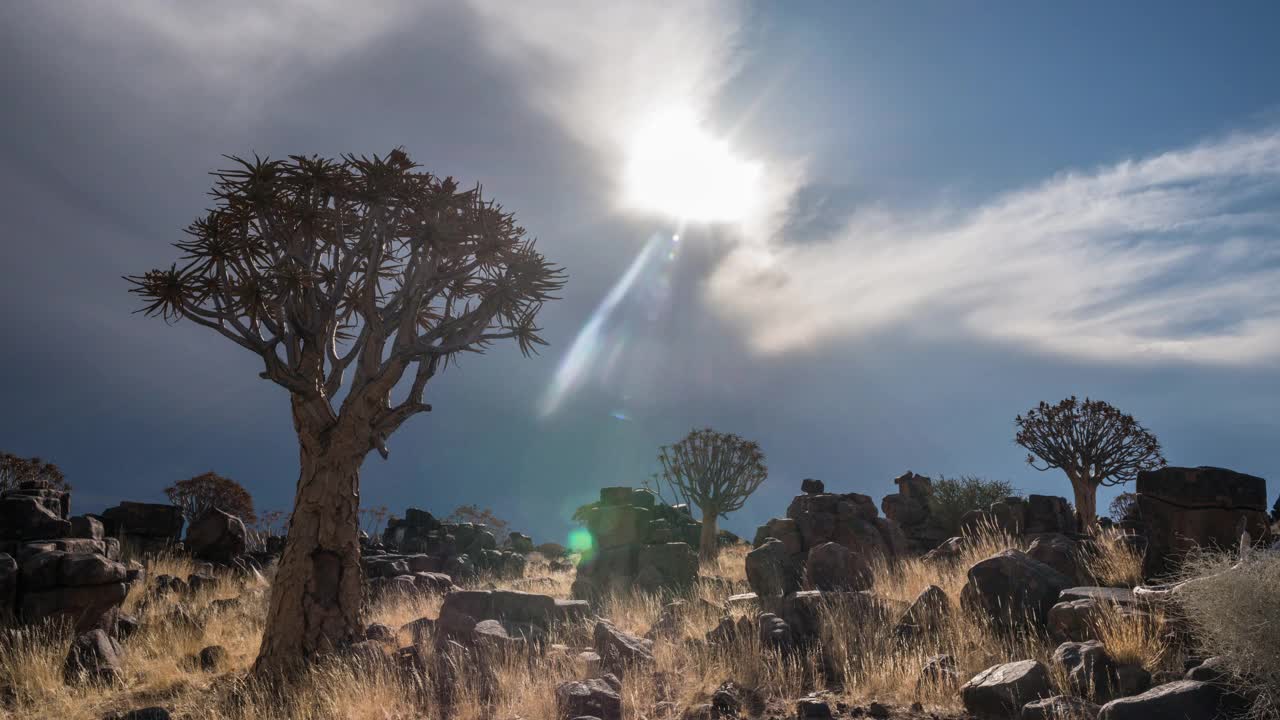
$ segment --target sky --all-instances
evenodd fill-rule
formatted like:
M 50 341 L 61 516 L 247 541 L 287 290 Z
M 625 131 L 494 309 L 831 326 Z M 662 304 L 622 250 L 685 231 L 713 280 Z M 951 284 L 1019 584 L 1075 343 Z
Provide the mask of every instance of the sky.
M 1025 492 L 1070 495 L 1064 475 L 1031 469 L 1013 440 L 1015 416 L 1042 401 L 1085 395 L 1110 401 L 1159 435 L 1171 465 L 1217 465 L 1266 477 L 1276 495 L 1280 423 L 1280 47 L 1275 3 L 835 3 L 371 2 L 293 0 L 271 3 L 9 2 L 0 13 L 0 200 L 4 221 L 0 306 L 1 450 L 56 461 L 74 487 L 73 512 L 93 512 L 124 499 L 162 501 L 166 484 L 210 470 L 240 480 L 264 510 L 289 508 L 299 463 L 284 390 L 257 377 L 261 361 L 205 329 L 141 316 L 122 276 L 169 264 L 182 228 L 209 206 L 210 173 L 232 155 L 384 153 L 400 145 L 429 171 L 483 184 L 568 272 L 568 286 L 539 316 L 550 345 L 530 360 L 509 346 L 468 358 L 434 378 L 426 393 L 435 410 L 410 421 L 362 467 L 362 504 L 448 513 L 461 503 L 486 506 L 541 541 L 564 541 L 573 510 L 608 485 L 638 485 L 657 471 L 657 448 L 705 425 L 760 442 L 770 478 L 724 525 L 743 534 L 783 511 L 804 477 L 822 478 L 830 490 L 884 496 L 901 472 L 1006 479 Z

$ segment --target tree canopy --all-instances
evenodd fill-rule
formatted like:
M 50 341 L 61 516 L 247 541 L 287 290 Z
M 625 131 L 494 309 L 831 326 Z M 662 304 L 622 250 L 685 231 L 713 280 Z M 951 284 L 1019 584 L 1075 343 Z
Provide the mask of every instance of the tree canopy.
M 658 458 L 662 470 L 654 476 L 654 489 L 665 502 L 664 486 L 673 494 L 676 500 L 699 508 L 703 525 L 700 550 L 704 559 L 711 559 L 717 553 L 716 530 L 717 519 L 741 508 L 746 499 L 760 486 L 767 476 L 764 454 L 756 442 L 746 440 L 735 434 L 718 432 L 708 428 L 693 431 L 674 445 L 661 447 Z
M 940 476 L 932 485 L 933 493 L 929 496 L 930 516 L 951 536 L 961 535 L 961 520 L 964 514 L 972 510 L 985 510 L 995 503 L 1018 493 L 1017 489 L 1008 481 L 988 479 L 971 475 L 964 475 L 959 477 L 949 478 Z
M 171 503 L 181 508 L 184 516 L 188 522 L 192 522 L 210 509 L 216 508 L 239 518 L 249 526 L 258 522 L 252 497 L 246 489 L 233 479 L 222 476 L 210 471 L 176 483 L 163 490 Z
M 45 461 L 38 457 L 24 458 L 6 452 L 0 454 L 0 492 L 16 487 L 20 483 L 33 480 L 45 482 L 56 488 L 67 490 L 71 489 L 65 480 L 63 473 L 55 463 Z
M 1092 525 L 1096 518 L 1096 487 L 1121 484 L 1134 480 L 1141 471 L 1158 469 L 1166 464 L 1158 440 L 1132 416 L 1124 413 L 1108 403 L 1087 398 L 1082 402 L 1072 396 L 1054 405 L 1043 402 L 1025 414 L 1016 416 L 1016 443 L 1028 450 L 1027 463 L 1038 470 L 1062 469 L 1075 489 L 1076 509 L 1083 525 Z

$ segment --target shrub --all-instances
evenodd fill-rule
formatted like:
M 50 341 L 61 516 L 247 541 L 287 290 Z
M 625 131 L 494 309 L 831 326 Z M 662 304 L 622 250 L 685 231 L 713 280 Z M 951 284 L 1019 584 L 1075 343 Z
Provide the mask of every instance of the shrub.
M 0 453 L 0 492 L 16 487 L 19 483 L 30 480 L 41 480 L 49 483 L 55 487 L 66 490 L 71 489 L 57 465 L 44 461 L 40 457 L 24 458 L 8 453 Z
M 960 536 L 960 521 L 964 514 L 972 510 L 984 510 L 994 503 L 1019 492 L 1009 481 L 993 480 L 970 475 L 965 475 L 954 478 L 940 477 L 933 484 L 933 493 L 930 499 L 931 515 L 950 536 Z
M 1246 696 L 1255 696 L 1251 715 L 1256 718 L 1275 717 L 1280 711 L 1280 592 L 1280 552 L 1255 552 L 1241 561 L 1232 553 L 1198 553 L 1187 559 L 1183 572 L 1188 581 L 1178 589 L 1177 596 L 1204 654 L 1222 657 L 1245 691 Z

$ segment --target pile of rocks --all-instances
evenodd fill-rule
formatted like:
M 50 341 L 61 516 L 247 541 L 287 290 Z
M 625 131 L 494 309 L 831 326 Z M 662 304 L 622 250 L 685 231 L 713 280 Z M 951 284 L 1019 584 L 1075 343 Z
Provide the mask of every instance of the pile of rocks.
M 175 505 L 124 501 L 113 507 L 104 510 L 100 517 L 106 535 L 120 540 L 141 553 L 150 554 L 181 547 L 180 539 L 184 521 L 181 509 Z
M 70 493 L 39 481 L 28 481 L 0 496 L 0 616 L 24 623 L 39 623 L 52 618 L 66 618 L 79 633 L 94 629 L 113 630 L 117 612 L 127 593 L 129 585 L 142 577 L 142 568 L 118 563 L 120 545 L 114 538 L 104 538 L 102 523 L 90 516 L 70 517 Z
M 625 487 L 601 488 L 599 502 L 587 512 L 586 525 L 595 545 L 579 562 L 573 589 L 574 598 L 592 599 L 614 590 L 638 589 L 646 592 L 677 591 L 691 586 L 698 578 L 698 558 L 688 537 L 697 537 L 700 525 L 683 511 L 658 502 L 655 494 L 648 490 Z
M 909 471 L 893 480 L 899 491 L 882 498 L 881 507 L 886 517 L 899 526 L 905 536 L 908 549 L 917 554 L 922 554 L 935 548 L 949 538 L 950 533 L 933 514 L 930 499 L 933 494 L 932 482 L 930 478 Z
M 1220 468 L 1203 467 L 1170 467 L 1139 473 L 1136 485 L 1136 517 L 1124 525 L 1146 540 L 1145 575 L 1155 577 L 1169 570 L 1172 561 L 1194 546 L 1233 548 L 1237 546 L 1244 531 L 1255 541 L 1266 539 L 1268 532 L 1266 481 L 1262 478 Z
M 383 534 L 381 544 L 365 544 L 364 557 L 367 578 L 394 577 L 386 573 L 399 569 L 394 563 L 405 563 L 414 572 L 443 573 L 453 578 L 462 579 L 472 577 L 481 571 L 505 578 L 518 578 L 524 575 L 526 560 L 521 552 L 499 549 L 495 536 L 481 524 L 442 522 L 425 510 L 407 508 L 404 518 L 391 518 Z M 527 537 L 513 533 L 522 548 Z
M 967 534 L 979 532 L 987 528 L 994 527 L 1012 536 L 1036 536 L 1046 534 L 1074 534 L 1077 528 L 1073 510 L 1069 502 L 1063 497 L 1031 494 L 1026 498 L 1011 496 L 990 505 L 987 510 L 971 510 L 961 518 L 961 530 Z
M 809 479 L 802 484 L 803 493 L 793 499 L 784 518 L 772 519 L 757 530 L 754 541 L 755 549 L 746 556 L 747 580 L 758 597 L 788 595 L 806 586 L 821 590 L 862 590 L 871 586 L 869 560 L 872 556 L 898 557 L 907 554 L 907 541 L 897 524 L 880 516 L 870 496 L 855 493 L 841 494 L 826 493 L 822 481 Z

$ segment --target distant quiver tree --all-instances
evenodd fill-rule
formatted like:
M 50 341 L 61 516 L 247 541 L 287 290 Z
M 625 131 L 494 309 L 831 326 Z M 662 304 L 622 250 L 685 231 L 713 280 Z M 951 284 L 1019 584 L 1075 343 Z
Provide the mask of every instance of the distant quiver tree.
M 179 481 L 163 490 L 171 503 L 181 508 L 185 519 L 189 522 L 193 522 L 208 510 L 215 508 L 236 516 L 247 525 L 254 525 L 257 521 L 253 500 L 249 492 L 235 480 L 210 472 L 206 472 L 188 479 Z
M 1119 485 L 1135 479 L 1140 471 L 1157 469 L 1166 465 L 1158 439 L 1133 418 L 1106 402 L 1086 399 L 1082 402 L 1073 396 L 1053 405 L 1043 402 L 1025 414 L 1017 416 L 1015 442 L 1029 451 L 1026 462 L 1038 470 L 1061 469 L 1072 483 L 1078 524 L 1083 532 L 1096 524 L 1096 493 L 1099 486 Z
M 656 491 L 667 503 L 667 491 L 677 500 L 698 508 L 701 515 L 700 557 L 703 562 L 714 560 L 718 554 L 717 519 L 741 508 L 746 499 L 760 486 L 767 476 L 764 454 L 757 443 L 745 440 L 738 435 L 706 429 L 692 431 L 675 445 L 661 447 L 658 458 L 662 469 L 653 479 Z
M 70 490 L 70 486 L 66 483 L 63 473 L 55 463 L 45 461 L 38 457 L 24 458 L 5 452 L 0 454 L 0 492 L 14 488 L 19 484 L 26 481 L 43 481 L 56 488 L 64 490 Z
M 564 284 L 563 272 L 545 260 L 510 213 L 483 197 L 480 187 L 464 190 L 453 180 L 422 171 L 400 148 L 384 156 L 291 156 L 286 160 L 228 158 L 232 168 L 213 172 L 214 207 L 187 227 L 180 263 L 127 278 L 143 302 L 142 312 L 171 321 L 184 319 L 211 330 L 262 359 L 262 376 L 288 390 L 301 465 L 283 556 L 273 585 L 262 642 L 254 668 L 259 677 L 294 670 L 304 662 L 360 639 L 359 467 L 372 449 L 387 457 L 389 437 L 410 418 L 431 408 L 423 399 L 427 383 L 461 353 L 478 352 L 499 341 L 512 340 L 525 355 L 543 343 L 535 319 L 544 302 Z

